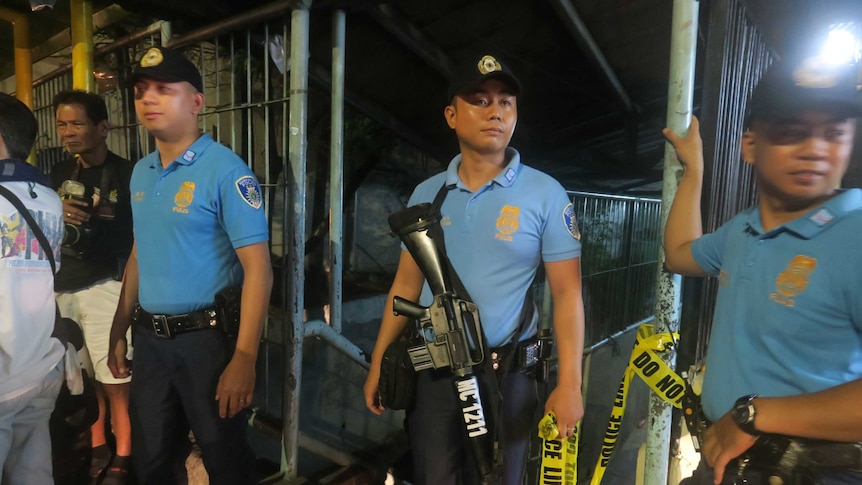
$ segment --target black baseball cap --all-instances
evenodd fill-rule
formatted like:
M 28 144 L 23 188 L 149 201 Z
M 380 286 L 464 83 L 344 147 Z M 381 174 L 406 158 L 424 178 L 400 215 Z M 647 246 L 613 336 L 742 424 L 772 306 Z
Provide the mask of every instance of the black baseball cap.
M 862 109 L 858 80 L 858 66 L 854 64 L 837 66 L 828 64 L 817 58 L 810 58 L 797 62 L 788 62 L 780 61 L 772 65 L 757 85 L 749 102 L 747 119 L 749 124 L 754 120 L 775 120 L 791 117 L 807 109 L 830 112 L 853 118 L 862 116 Z
M 508 67 L 491 54 L 476 55 L 455 69 L 454 75 L 449 84 L 447 92 L 449 102 L 458 93 L 474 88 L 487 79 L 498 79 L 508 85 L 514 95 L 519 95 L 522 89 L 520 81 Z
M 128 82 L 131 86 L 140 79 L 150 79 L 165 82 L 187 82 L 200 92 L 204 90 L 201 76 L 196 66 L 178 51 L 163 47 L 151 47 L 141 58 L 131 76 Z

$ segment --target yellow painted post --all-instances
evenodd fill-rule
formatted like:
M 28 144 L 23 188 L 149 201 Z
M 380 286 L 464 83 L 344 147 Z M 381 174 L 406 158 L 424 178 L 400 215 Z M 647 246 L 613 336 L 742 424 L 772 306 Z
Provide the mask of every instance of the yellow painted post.
M 93 50 L 93 17 L 92 4 L 90 0 L 70 0 L 70 18 L 72 49 L 72 64 L 73 88 L 92 93 L 96 90 L 95 79 L 93 73 L 94 67 Z
M 32 69 L 31 54 L 29 36 L 29 23 L 26 15 L 19 12 L 2 7 L 0 7 L 0 19 L 5 20 L 11 23 L 13 28 L 14 50 L 14 60 L 16 80 L 16 94 L 17 98 L 32 109 Z
M 32 109 L 33 90 L 32 83 L 32 60 L 29 36 L 29 22 L 26 15 L 0 6 L 0 19 L 10 22 L 13 28 L 14 52 L 14 59 L 16 82 L 16 98 Z M 32 150 L 27 162 L 35 165 L 35 154 Z

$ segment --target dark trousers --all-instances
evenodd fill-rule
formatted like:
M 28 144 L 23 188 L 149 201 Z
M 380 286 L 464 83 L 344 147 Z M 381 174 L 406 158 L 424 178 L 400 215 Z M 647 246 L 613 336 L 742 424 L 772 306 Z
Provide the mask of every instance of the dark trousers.
M 245 434 L 247 424 L 244 412 L 223 420 L 218 414 L 218 403 L 215 399 L 217 385 L 221 374 L 233 354 L 235 342 L 219 330 L 200 330 L 179 335 L 171 339 L 163 339 L 146 330 L 135 329 L 135 350 L 130 395 L 130 411 L 134 455 L 139 484 L 164 484 L 185 483 L 184 478 L 177 478 L 179 469 L 181 477 L 188 450 L 188 430 L 192 431 L 201 450 L 203 461 L 212 485 L 237 485 L 254 483 L 254 456 L 247 443 Z
M 414 477 L 416 485 L 468 485 L 479 483 L 476 467 L 468 457 L 464 444 L 465 425 L 453 385 L 453 377 L 448 370 L 436 371 L 423 371 L 418 374 L 416 406 L 408 415 L 408 430 L 414 458 Z M 538 402 L 535 378 L 530 374 L 514 371 L 507 374 L 502 383 L 503 403 L 501 413 L 502 422 L 497 425 L 502 435 L 504 453 L 504 470 L 503 485 L 521 485 L 524 479 L 527 452 L 530 438 L 536 431 L 537 424 L 533 419 Z M 483 405 L 488 413 L 490 408 L 487 403 Z
M 838 470 L 801 474 L 794 477 L 789 481 L 784 481 L 784 485 L 855 485 L 862 484 L 862 473 L 854 471 L 844 471 Z M 746 469 L 742 474 L 738 474 L 738 468 L 735 464 L 735 460 L 732 460 L 725 472 L 721 485 L 770 485 L 769 474 L 755 469 Z M 692 476 L 681 481 L 679 485 L 712 485 L 714 478 L 713 470 L 702 460 Z

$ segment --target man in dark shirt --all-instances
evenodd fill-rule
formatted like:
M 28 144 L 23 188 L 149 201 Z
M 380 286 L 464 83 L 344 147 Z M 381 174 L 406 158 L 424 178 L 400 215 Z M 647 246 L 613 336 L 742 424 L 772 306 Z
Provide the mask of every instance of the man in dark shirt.
M 131 441 L 128 408 L 130 378 L 115 379 L 107 367 L 108 339 L 114 312 L 119 298 L 121 273 L 132 247 L 132 226 L 129 185 L 133 164 L 108 150 L 106 141 L 108 130 L 107 110 L 104 101 L 98 95 L 77 91 L 65 91 L 58 94 L 53 101 L 57 131 L 70 157 L 53 167 L 51 174 L 52 184 L 63 200 L 63 216 L 66 228 L 62 253 L 62 266 L 56 278 L 55 288 L 62 315 L 78 322 L 83 329 L 86 351 L 81 353 L 86 371 L 95 378 L 100 411 L 98 420 L 91 428 L 91 443 L 93 450 L 90 471 L 92 483 L 112 484 L 125 483 L 131 451 Z M 114 459 L 107 445 L 105 415 L 108 404 L 116 447 Z

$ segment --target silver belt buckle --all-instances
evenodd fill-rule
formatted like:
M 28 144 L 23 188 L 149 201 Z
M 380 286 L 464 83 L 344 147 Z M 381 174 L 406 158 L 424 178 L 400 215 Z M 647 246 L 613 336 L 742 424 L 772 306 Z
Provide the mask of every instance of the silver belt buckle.
M 172 337 L 167 321 L 167 315 L 152 315 L 152 324 L 155 334 L 159 337 L 168 339 Z

